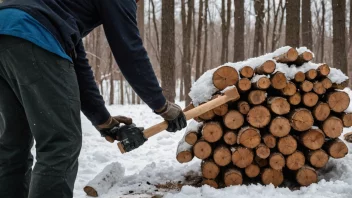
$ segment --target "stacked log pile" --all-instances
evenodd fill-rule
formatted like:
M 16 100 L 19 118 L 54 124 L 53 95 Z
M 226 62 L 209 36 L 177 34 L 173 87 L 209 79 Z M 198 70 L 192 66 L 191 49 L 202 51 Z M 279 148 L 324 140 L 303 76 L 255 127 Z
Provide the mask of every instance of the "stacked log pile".
M 181 163 L 187 163 L 195 157 L 201 159 L 201 169 L 204 183 L 216 188 L 252 182 L 259 182 L 266 184 L 281 185 L 285 179 L 304 186 L 317 182 L 317 170 L 325 166 L 330 158 L 342 158 L 349 152 L 345 143 L 339 139 L 344 127 L 352 127 L 352 114 L 343 112 L 349 107 L 350 99 L 347 93 L 336 89 L 342 89 L 346 83 L 336 84 L 329 78 L 332 68 L 325 64 L 316 65 L 310 69 L 308 62 L 312 60 L 313 54 L 308 50 L 300 52 L 290 47 L 287 51 L 264 62 L 260 65 L 246 65 L 238 69 L 231 66 L 223 66 L 216 69 L 212 72 L 212 83 L 215 88 L 211 98 L 217 98 L 226 87 L 235 85 L 241 93 L 240 101 L 229 102 L 194 119 L 187 129 L 184 137 L 180 142 L 177 151 L 177 160 Z M 288 68 L 297 67 L 297 72 L 289 74 L 280 71 L 280 64 Z M 193 103 L 187 109 L 194 108 Z M 306 68 L 300 70 L 300 66 Z

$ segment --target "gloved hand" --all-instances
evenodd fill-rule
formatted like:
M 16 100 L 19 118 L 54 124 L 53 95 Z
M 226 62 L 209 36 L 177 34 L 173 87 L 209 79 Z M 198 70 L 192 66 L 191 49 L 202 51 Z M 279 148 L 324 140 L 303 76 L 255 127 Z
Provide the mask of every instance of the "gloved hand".
M 143 132 L 144 128 L 138 127 L 134 124 L 130 125 L 126 125 L 119 128 L 117 133 L 118 135 L 118 139 L 122 144 L 123 146 L 125 151 L 128 152 L 133 150 L 144 144 L 147 140 L 144 135 Z
M 167 131 L 171 132 L 175 132 L 184 128 L 187 126 L 186 118 L 181 108 L 177 105 L 168 101 L 167 101 L 163 108 L 157 111 L 154 111 L 154 112 L 162 117 L 168 122 L 168 126 Z
M 116 140 L 120 140 L 118 139 L 117 138 L 117 134 L 114 133 L 112 129 L 115 128 L 119 128 L 121 122 L 122 123 L 126 125 L 130 125 L 133 123 L 132 119 L 124 116 L 116 116 L 114 117 L 110 117 L 104 124 L 96 126 L 97 130 L 100 132 L 102 137 L 106 137 L 104 138 L 111 143 L 112 143 Z

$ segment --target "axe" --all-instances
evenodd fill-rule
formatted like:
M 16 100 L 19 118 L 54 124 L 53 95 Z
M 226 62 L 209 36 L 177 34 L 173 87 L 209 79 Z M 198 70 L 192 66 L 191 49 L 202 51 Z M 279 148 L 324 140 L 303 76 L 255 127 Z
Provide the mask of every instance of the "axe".
M 236 87 L 234 87 L 225 91 L 223 95 L 215 99 L 203 104 L 188 111 L 184 113 L 187 121 L 201 115 L 209 111 L 230 101 L 237 101 L 240 97 Z M 144 130 L 143 133 L 145 138 L 149 138 L 167 129 L 168 125 L 169 124 L 165 121 L 162 122 Z M 125 150 L 125 148 L 129 148 L 128 143 L 128 141 L 118 142 L 118 147 L 121 152 L 121 153 L 125 153 L 131 151 L 129 150 Z

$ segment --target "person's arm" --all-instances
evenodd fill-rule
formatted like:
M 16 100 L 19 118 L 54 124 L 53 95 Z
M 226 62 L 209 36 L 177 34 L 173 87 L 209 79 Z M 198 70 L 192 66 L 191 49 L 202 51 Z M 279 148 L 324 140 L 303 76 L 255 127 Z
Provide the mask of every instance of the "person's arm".
M 86 117 L 91 121 L 94 126 L 100 125 L 106 122 L 111 117 L 107 109 L 106 109 L 104 100 L 100 93 L 96 83 L 94 77 L 91 67 L 89 65 L 84 48 L 82 39 L 75 48 L 77 56 L 74 60 L 74 66 L 76 73 L 80 91 L 81 108 Z
M 159 85 L 146 51 L 144 47 L 138 31 L 136 19 L 136 10 L 137 8 L 135 0 L 106 0 L 102 1 L 95 1 L 97 5 L 98 13 L 101 18 L 108 41 L 117 63 L 125 78 L 141 98 L 151 109 L 155 110 L 162 109 L 166 103 L 166 100 Z

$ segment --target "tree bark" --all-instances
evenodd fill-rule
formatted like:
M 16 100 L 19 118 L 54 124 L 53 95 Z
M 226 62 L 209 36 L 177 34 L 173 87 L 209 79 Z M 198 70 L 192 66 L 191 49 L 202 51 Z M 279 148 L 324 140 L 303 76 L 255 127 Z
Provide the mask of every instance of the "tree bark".
M 201 55 L 202 41 L 202 37 L 203 19 L 203 0 L 199 0 L 199 7 L 198 22 L 197 37 L 196 54 L 196 74 L 195 78 L 196 80 L 200 77 L 201 71 Z
M 244 48 L 245 50 L 244 41 L 244 30 L 245 24 L 244 5 L 244 0 L 234 0 L 235 9 L 234 18 L 235 23 L 234 38 L 234 62 L 236 62 L 244 60 Z
M 293 47 L 299 47 L 300 43 L 300 33 L 299 35 L 300 29 L 300 4 L 300 0 L 286 0 L 286 7 L 287 11 L 286 18 L 286 45 Z
M 256 0 L 254 4 L 255 12 L 256 16 L 255 29 L 254 43 L 253 50 L 253 56 L 256 57 L 264 53 L 264 33 L 263 29 L 264 19 L 265 14 L 264 13 L 264 0 Z
M 302 0 L 302 34 L 302 45 L 307 47 L 307 48 L 312 50 L 313 49 L 312 46 L 312 25 L 311 6 L 311 0 Z

